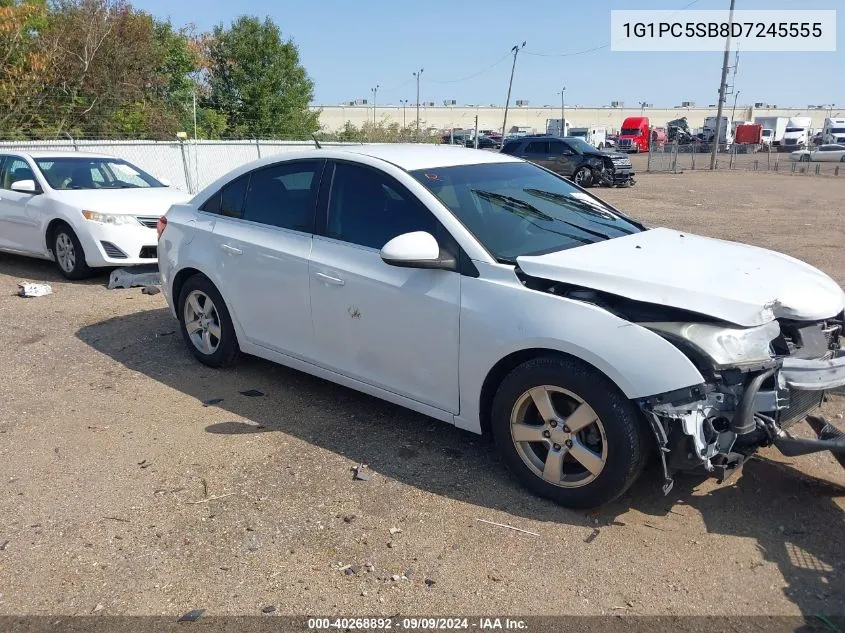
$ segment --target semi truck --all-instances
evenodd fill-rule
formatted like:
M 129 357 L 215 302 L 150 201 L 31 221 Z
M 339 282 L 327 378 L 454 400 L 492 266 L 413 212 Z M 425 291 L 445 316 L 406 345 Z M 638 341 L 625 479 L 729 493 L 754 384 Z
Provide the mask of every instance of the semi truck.
M 824 125 L 822 131 L 822 143 L 827 144 L 845 144 L 845 118 L 831 118 L 829 117 L 824 119 Z
M 806 117 L 801 116 L 797 117 L 791 117 L 788 122 L 784 136 L 779 149 L 787 151 L 793 151 L 809 147 L 811 134 L 810 127 L 812 123 L 811 117 Z
M 546 134 L 554 136 L 569 136 L 571 131 L 569 120 L 564 120 L 564 124 L 562 127 L 560 117 L 555 119 L 547 119 L 546 124 Z
M 771 117 L 765 116 L 759 116 L 754 119 L 755 123 L 762 125 L 763 131 L 763 139 L 762 144 L 767 147 L 778 147 L 781 143 L 784 136 L 789 118 L 775 116 Z
M 606 128 L 588 128 L 584 127 L 574 128 L 569 128 L 568 136 L 581 138 L 587 143 L 599 149 L 603 149 L 608 146 L 607 141 L 607 132 Z
M 650 131 L 650 121 L 648 117 L 639 116 L 637 117 L 627 117 L 623 122 L 621 130 L 616 142 L 616 150 L 623 152 L 644 152 L 649 151 Z

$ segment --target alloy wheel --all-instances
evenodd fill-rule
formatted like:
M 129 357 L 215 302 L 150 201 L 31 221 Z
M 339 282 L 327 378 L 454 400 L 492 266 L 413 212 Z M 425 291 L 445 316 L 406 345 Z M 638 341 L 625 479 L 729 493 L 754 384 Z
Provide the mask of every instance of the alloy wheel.
M 206 355 L 211 355 L 217 350 L 221 342 L 221 328 L 220 319 L 217 309 L 212 300 L 207 294 L 199 290 L 193 290 L 186 299 L 183 311 L 184 323 L 191 342 L 197 350 Z
M 577 488 L 588 484 L 595 480 L 603 470 L 607 462 L 607 441 L 604 426 L 592 407 L 574 393 L 557 386 L 545 385 L 529 389 L 518 398 L 513 408 L 510 421 L 511 437 L 517 452 L 527 467 L 538 477 L 554 485 L 565 488 Z
M 55 257 L 60 267 L 67 273 L 72 273 L 76 265 L 76 256 L 74 244 L 70 236 L 66 232 L 62 232 L 57 235 L 55 246 Z

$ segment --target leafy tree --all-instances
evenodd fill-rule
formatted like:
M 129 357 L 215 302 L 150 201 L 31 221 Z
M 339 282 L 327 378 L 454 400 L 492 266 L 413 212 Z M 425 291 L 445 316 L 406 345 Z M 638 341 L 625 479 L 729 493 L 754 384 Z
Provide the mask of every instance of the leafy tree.
M 283 41 L 278 26 L 267 17 L 262 23 L 257 17 L 239 17 L 227 30 L 222 25 L 215 27 L 208 41 L 207 52 L 209 62 L 208 75 L 209 94 L 205 105 L 226 115 L 228 135 L 243 137 L 266 137 L 296 139 L 306 138 L 319 129 L 318 113 L 310 111 L 308 106 L 313 96 L 313 83 L 300 63 L 298 49 L 291 40 Z

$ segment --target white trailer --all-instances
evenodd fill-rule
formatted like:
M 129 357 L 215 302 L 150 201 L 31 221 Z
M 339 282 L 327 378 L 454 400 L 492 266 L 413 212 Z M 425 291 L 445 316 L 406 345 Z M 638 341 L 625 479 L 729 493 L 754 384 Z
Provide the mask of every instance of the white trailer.
M 561 124 L 561 118 L 555 119 L 547 119 L 546 124 L 546 134 L 554 136 L 568 136 L 570 133 L 570 123 L 568 120 L 564 120 L 564 125 L 562 129 Z
M 723 116 L 721 123 L 718 144 L 731 145 L 733 142 L 733 136 L 730 117 Z M 715 142 L 717 116 L 705 117 L 703 127 L 706 142 Z
M 773 117 L 759 116 L 754 119 L 755 123 L 762 125 L 763 129 L 763 145 L 769 147 L 776 147 L 780 145 L 784 136 L 789 118 L 787 117 Z

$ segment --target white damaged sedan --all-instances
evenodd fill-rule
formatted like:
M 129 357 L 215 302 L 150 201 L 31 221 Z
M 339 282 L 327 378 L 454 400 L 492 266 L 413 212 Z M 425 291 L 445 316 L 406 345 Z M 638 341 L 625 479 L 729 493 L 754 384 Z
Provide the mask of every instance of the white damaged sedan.
M 661 228 L 649 229 L 557 175 L 511 156 L 451 147 L 372 145 L 290 153 L 245 165 L 210 185 L 189 203 L 173 206 L 160 224 L 159 251 L 163 288 L 189 349 L 202 363 L 217 367 L 232 362 L 239 351 L 269 359 L 373 395 L 477 433 L 491 433 L 507 464 L 530 490 L 572 507 L 598 506 L 622 494 L 640 473 L 647 456 L 659 448 L 668 492 L 675 471 L 699 468 L 724 478 L 762 446 L 774 444 L 791 455 L 823 450 L 845 451 L 841 439 L 791 439 L 786 430 L 820 402 L 826 390 L 845 386 L 845 359 L 839 345 L 845 294 L 830 277 L 799 260 L 762 249 Z

